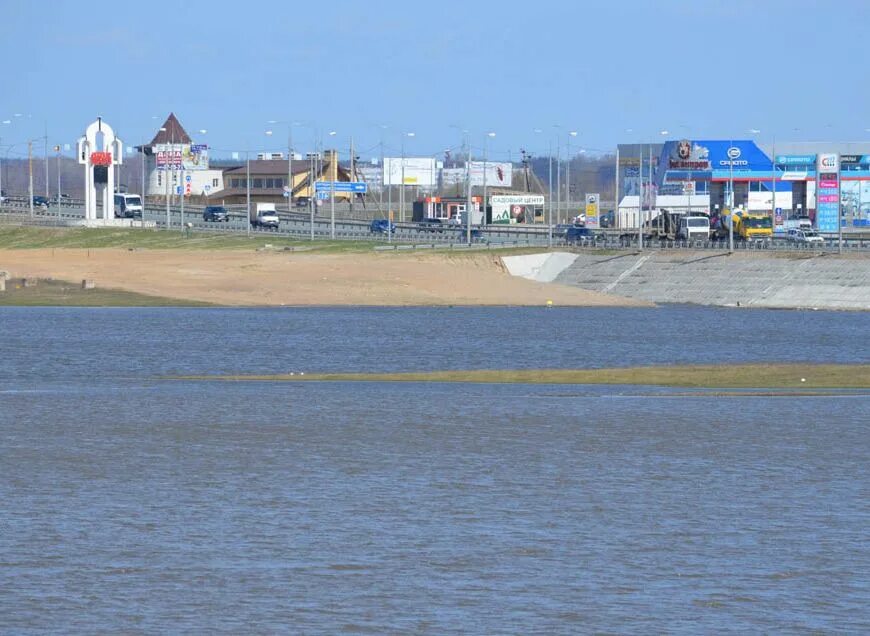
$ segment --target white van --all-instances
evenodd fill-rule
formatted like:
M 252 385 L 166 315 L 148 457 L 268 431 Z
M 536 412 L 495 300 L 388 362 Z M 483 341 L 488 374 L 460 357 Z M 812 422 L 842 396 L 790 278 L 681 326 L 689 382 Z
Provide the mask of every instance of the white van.
M 677 238 L 681 240 L 691 241 L 700 240 L 705 241 L 709 239 L 710 231 L 710 222 L 708 217 L 704 216 L 688 216 L 680 218 L 679 226 L 677 234 Z
M 143 208 L 140 196 L 138 194 L 122 193 L 116 193 L 114 196 L 114 216 L 117 218 L 142 218 Z
M 812 231 L 813 229 L 812 221 L 807 217 L 796 217 L 798 218 L 789 219 L 784 222 L 784 228 L 786 231 L 794 229 L 795 230 L 799 230 Z

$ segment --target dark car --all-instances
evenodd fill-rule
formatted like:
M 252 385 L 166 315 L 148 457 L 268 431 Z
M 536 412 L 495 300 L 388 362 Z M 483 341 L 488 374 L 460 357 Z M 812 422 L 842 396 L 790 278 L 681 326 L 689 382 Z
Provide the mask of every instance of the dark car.
M 394 234 L 396 230 L 395 224 L 391 222 L 386 219 L 376 219 L 371 222 L 370 227 L 370 232 L 375 233 L 389 233 Z
M 229 218 L 226 208 L 222 206 L 207 206 L 203 212 L 203 221 L 228 222 Z
M 310 202 L 310 198 L 306 196 L 300 196 L 295 199 L 295 207 L 300 208 L 307 208 Z
M 41 207 L 49 207 L 50 203 L 49 199 L 44 196 L 34 195 L 33 198 L 33 205 Z
M 442 220 L 438 218 L 424 218 L 417 226 L 418 231 L 443 233 L 444 229 Z
M 591 243 L 599 239 L 597 234 L 587 227 L 575 225 L 568 228 L 565 232 L 564 238 L 567 243 Z

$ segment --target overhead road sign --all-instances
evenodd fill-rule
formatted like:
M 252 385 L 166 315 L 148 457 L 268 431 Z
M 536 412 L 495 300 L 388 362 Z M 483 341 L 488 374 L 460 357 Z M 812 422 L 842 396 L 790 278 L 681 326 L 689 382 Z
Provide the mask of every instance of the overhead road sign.
M 315 192 L 330 192 L 328 191 L 340 192 L 367 193 L 367 184 L 363 182 L 345 182 L 341 181 L 337 182 L 323 181 L 319 181 L 315 183 Z

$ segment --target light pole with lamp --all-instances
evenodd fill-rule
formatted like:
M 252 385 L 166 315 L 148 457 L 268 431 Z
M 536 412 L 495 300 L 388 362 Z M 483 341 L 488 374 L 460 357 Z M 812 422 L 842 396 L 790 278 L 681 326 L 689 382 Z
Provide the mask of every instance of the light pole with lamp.
M 566 201 L 568 210 L 571 210 L 571 164 L 573 157 L 571 154 L 571 138 L 576 138 L 579 132 L 571 130 L 569 134 L 567 145 L 566 179 Z
M 727 153 L 729 164 L 729 254 L 733 252 L 733 239 L 734 213 L 734 199 L 733 163 L 734 157 L 732 158 L 733 140 L 729 140 L 729 147 Z
M 169 145 L 170 150 L 165 153 L 164 160 L 165 199 L 166 229 L 169 230 L 171 226 L 170 195 L 170 165 L 173 159 L 173 152 L 172 148 L 174 144 L 174 136 L 173 139 L 173 144 Z M 162 132 L 167 132 L 167 127 L 162 127 L 158 130 Z M 165 148 L 167 144 L 163 144 Z
M 287 185 L 289 189 L 288 192 L 288 213 L 291 211 L 293 195 L 293 190 L 292 161 L 293 156 L 292 141 L 292 128 L 295 123 L 290 121 L 270 120 L 266 123 L 273 124 L 281 124 L 287 126 L 288 134 L 287 140 L 288 158 L 288 181 Z M 273 130 L 267 130 L 265 134 L 270 137 L 273 133 Z
M 483 222 L 485 222 L 487 209 L 487 170 L 488 148 L 488 141 L 496 136 L 495 132 L 490 131 L 486 133 L 484 138 L 483 167 L 482 207 L 482 212 Z
M 330 205 L 331 209 L 330 224 L 330 236 L 333 241 L 335 238 L 335 181 L 338 175 L 337 170 L 337 149 L 333 148 L 331 151 L 330 170 Z M 331 131 L 327 134 L 331 137 L 335 137 L 337 133 L 336 131 Z
M 404 190 L 405 184 L 405 138 L 415 138 L 415 132 L 406 132 L 402 134 L 401 141 L 401 175 L 400 198 L 400 218 L 401 222 L 405 223 L 405 194 Z
M 0 164 L 0 203 L 2 203 L 2 164 Z M 10 125 L 13 121 L 8 119 L 2 121 L 2 125 Z M 0 135 L 0 147 L 2 147 L 2 135 Z

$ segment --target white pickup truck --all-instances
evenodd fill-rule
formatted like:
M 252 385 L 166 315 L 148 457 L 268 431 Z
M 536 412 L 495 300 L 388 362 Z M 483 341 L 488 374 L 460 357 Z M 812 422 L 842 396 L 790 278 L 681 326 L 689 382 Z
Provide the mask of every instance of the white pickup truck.
M 271 228 L 278 229 L 280 220 L 276 210 L 275 204 L 271 203 L 256 203 L 256 210 L 251 219 L 251 225 L 255 227 Z

